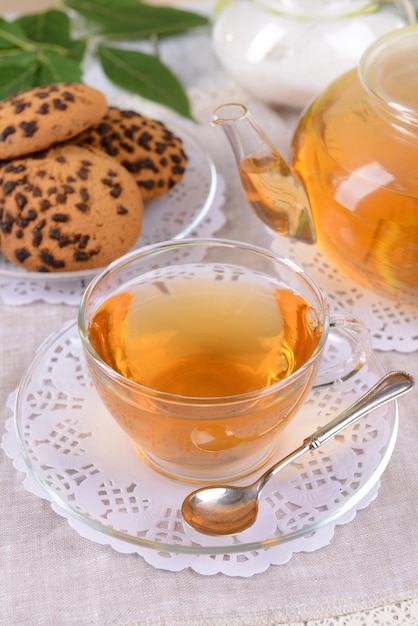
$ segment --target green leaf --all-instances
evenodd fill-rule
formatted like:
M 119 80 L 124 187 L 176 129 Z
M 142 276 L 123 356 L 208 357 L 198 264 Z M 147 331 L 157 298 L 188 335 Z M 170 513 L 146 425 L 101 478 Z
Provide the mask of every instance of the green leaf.
M 71 37 L 71 22 L 67 14 L 61 11 L 55 10 L 48 10 L 50 11 L 21 16 L 15 23 L 20 26 L 22 30 L 30 40 L 37 43 L 39 48 L 48 48 L 48 44 L 55 49 L 56 53 L 69 56 L 80 63 L 83 60 L 87 44 L 85 40 L 73 40 Z
M 80 13 L 88 19 L 100 25 L 100 33 L 105 35 L 107 39 L 138 39 L 148 37 L 152 35 L 166 35 L 181 32 L 199 26 L 207 25 L 210 21 L 206 17 L 194 12 L 179 9 L 172 7 L 148 5 L 137 0 L 120 0 L 115 4 L 115 0 L 65 0 L 66 5 Z
M 68 50 L 69 56 L 80 64 L 84 57 L 86 50 L 87 46 L 87 42 L 84 40 L 74 40 Z
M 36 85 L 44 85 L 57 82 L 77 82 L 81 81 L 82 72 L 80 66 L 75 60 L 57 53 L 53 51 L 45 50 L 40 57 L 41 62 L 36 77 Z
M 98 54 L 105 74 L 117 85 L 150 100 L 160 103 L 176 111 L 185 117 L 192 119 L 189 102 L 181 84 L 171 71 L 155 57 L 140 52 L 123 50 L 103 45 L 98 46 Z
M 35 77 L 37 69 L 36 63 L 24 70 L 20 67 L 16 66 L 9 66 L 1 69 L 0 76 L 0 99 L 4 99 L 11 94 L 16 93 L 35 86 Z
M 24 32 L 19 25 L 13 22 L 9 22 L 1 18 L 0 19 L 0 49 L 5 49 L 17 47 L 21 47 L 24 48 L 27 43 L 27 40 Z
M 105 40 L 116 39 L 126 40 L 148 38 L 152 35 L 165 35 L 208 24 L 209 20 L 200 14 L 169 7 L 147 5 L 139 0 L 61 0 L 62 4 L 76 11 L 86 19 L 80 23 L 93 41 L 101 40 L 97 53 L 105 74 L 118 86 L 168 107 L 182 115 L 192 119 L 189 100 L 181 84 L 175 75 L 155 57 L 139 52 L 108 47 Z M 24 15 L 13 21 L 8 21 L 0 18 L 0 76 L 1 98 L 28 87 L 61 81 L 80 81 L 82 77 L 81 65 L 88 45 L 87 35 L 81 39 L 72 39 L 72 14 L 55 8 L 46 11 Z
M 20 71 L 33 65 L 37 63 L 37 56 L 36 52 L 31 52 L 17 48 L 12 48 L 14 49 L 0 50 L 0 68 L 6 68 L 9 66 L 13 67 L 15 71 L 20 68 Z
M 28 39 L 37 42 L 54 44 L 59 46 L 68 47 L 72 46 L 71 33 L 71 25 L 70 20 L 67 14 L 61 11 L 55 10 L 50 10 L 45 12 L 25 15 L 17 19 L 15 22 L 23 31 Z

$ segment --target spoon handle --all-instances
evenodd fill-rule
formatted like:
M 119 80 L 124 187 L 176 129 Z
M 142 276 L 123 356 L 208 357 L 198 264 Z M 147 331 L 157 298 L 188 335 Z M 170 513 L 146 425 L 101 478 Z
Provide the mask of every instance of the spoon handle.
M 310 449 L 314 449 L 320 446 L 339 432 L 376 408 L 382 406 L 387 403 L 409 391 L 414 385 L 414 380 L 409 374 L 398 371 L 394 371 L 387 374 L 381 379 L 361 397 L 331 421 L 319 429 L 303 442 L 309 444 Z
M 409 374 L 399 371 L 395 371 L 387 374 L 383 377 L 362 396 L 336 417 L 304 440 L 300 446 L 272 467 L 252 485 L 259 493 L 268 480 L 286 466 L 306 452 L 317 448 L 337 434 L 342 430 L 373 410 L 408 392 L 414 385 L 414 380 Z

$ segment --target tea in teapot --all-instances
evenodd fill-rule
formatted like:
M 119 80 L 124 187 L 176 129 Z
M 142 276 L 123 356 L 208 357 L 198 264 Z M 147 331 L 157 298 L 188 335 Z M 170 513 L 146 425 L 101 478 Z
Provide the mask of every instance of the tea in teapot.
M 336 263 L 346 275 L 365 286 L 389 296 L 418 303 L 418 25 L 402 28 L 385 35 L 369 47 L 362 57 L 358 68 L 349 71 L 330 84 L 307 108 L 300 119 L 292 141 L 290 168 L 245 107 L 234 102 L 217 108 L 212 117 L 212 125 L 221 124 L 233 148 L 246 197 L 259 217 L 277 232 L 312 243 L 316 242 L 323 253 Z

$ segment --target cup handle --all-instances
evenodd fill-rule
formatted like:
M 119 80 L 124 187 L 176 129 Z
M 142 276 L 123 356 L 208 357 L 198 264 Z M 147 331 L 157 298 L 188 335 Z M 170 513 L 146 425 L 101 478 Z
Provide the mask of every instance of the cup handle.
M 371 352 L 371 345 L 368 331 L 365 325 L 357 319 L 348 317 L 342 314 L 332 314 L 330 318 L 330 327 L 319 368 L 313 388 L 317 388 L 332 384 L 343 382 L 356 374 L 366 362 Z

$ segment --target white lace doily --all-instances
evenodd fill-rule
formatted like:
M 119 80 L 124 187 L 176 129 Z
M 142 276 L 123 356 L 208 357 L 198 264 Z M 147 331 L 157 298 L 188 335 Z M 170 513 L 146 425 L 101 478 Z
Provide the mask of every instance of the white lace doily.
M 184 130 L 176 127 L 176 133 L 183 138 L 185 150 L 189 158 L 186 172 L 181 182 L 164 195 L 146 203 L 141 234 L 134 248 L 171 239 L 178 239 L 188 236 L 210 236 L 222 227 L 225 221 L 221 208 L 225 199 L 225 183 L 223 177 L 218 173 L 209 153 Z M 26 271 L 9 262 L 0 253 L 0 296 L 6 304 L 23 305 L 39 300 L 52 304 L 78 305 L 82 294 L 89 281 L 98 270 L 89 271 L 42 274 Z M 126 96 L 121 102 L 121 106 L 143 111 L 144 106 L 139 106 L 136 97 Z M 200 134 L 197 126 L 195 136 Z
M 128 437 L 114 422 L 96 394 L 89 377 L 76 327 L 73 322 L 48 338 L 40 347 L 17 392 L 9 397 L 8 407 L 16 418 L 9 417 L 2 443 L 5 453 L 14 460 L 15 467 L 25 473 L 24 484 L 27 490 L 50 501 L 54 510 L 65 518 L 78 533 L 98 543 L 108 544 L 120 552 L 138 554 L 156 568 L 178 571 L 188 567 L 206 576 L 220 572 L 230 576 L 249 576 L 266 570 L 269 566 L 287 563 L 295 552 L 316 550 L 331 542 L 336 525 L 350 523 L 358 510 L 367 506 L 377 495 L 380 477 L 390 459 L 396 439 L 398 416 L 397 403 L 393 402 L 377 410 L 312 453 L 307 453 L 269 482 L 262 492 L 259 515 L 253 527 L 234 537 L 207 537 L 188 527 L 181 517 L 181 502 L 195 486 L 168 479 L 145 465 L 136 453 Z M 313 390 L 301 410 L 283 436 L 281 456 L 299 446 L 303 437 L 309 435 L 370 388 L 384 372 L 374 354 L 356 376 L 341 384 Z
M 310 275 L 326 294 L 330 309 L 334 311 L 349 313 L 362 321 L 369 328 L 371 342 L 374 349 L 386 351 L 412 352 L 418 350 L 418 306 L 395 301 L 366 289 L 346 277 L 323 256 L 316 247 L 292 241 L 282 237 L 277 237 L 272 242 L 271 247 L 274 252 L 292 259 Z

